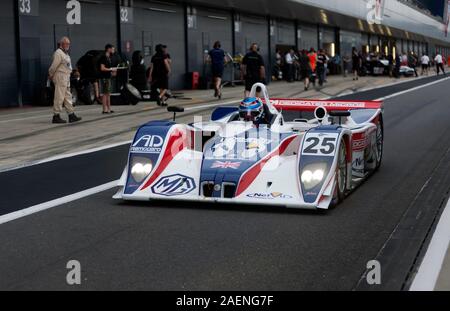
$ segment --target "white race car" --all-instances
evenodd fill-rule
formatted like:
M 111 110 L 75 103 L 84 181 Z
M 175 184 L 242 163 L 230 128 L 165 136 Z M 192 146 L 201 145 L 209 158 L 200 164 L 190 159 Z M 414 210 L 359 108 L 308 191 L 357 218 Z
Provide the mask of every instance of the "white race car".
M 292 208 L 327 209 L 335 205 L 380 167 L 383 153 L 383 133 L 382 102 L 290 99 L 270 99 L 264 84 L 255 84 L 250 96 L 255 96 L 259 87 L 263 97 L 264 106 L 269 122 L 259 125 L 239 120 L 238 107 L 219 107 L 212 112 L 211 120 L 185 124 L 166 121 L 152 121 L 139 128 L 130 149 L 128 163 L 120 179 L 119 188 L 114 199 L 147 201 L 153 200 L 191 201 L 280 206 Z M 169 107 L 170 112 L 182 112 L 183 108 Z

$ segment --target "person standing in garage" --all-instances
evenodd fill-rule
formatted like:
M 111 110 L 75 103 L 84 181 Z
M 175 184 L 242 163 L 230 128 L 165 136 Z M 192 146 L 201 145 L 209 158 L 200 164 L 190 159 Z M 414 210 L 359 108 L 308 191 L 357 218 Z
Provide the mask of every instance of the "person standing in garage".
M 242 79 L 245 80 L 245 97 L 247 98 L 250 94 L 252 87 L 255 83 L 265 83 L 265 68 L 264 61 L 261 55 L 258 53 L 259 49 L 257 44 L 253 43 L 250 47 L 249 51 L 243 58 L 241 71 Z
M 67 112 L 69 119 L 69 123 L 79 122 L 81 118 L 75 115 L 72 100 L 72 95 L 70 89 L 70 78 L 72 71 L 71 59 L 68 52 L 70 47 L 70 41 L 68 37 L 63 37 L 59 42 L 59 48 L 54 52 L 52 64 L 49 69 L 49 79 L 54 82 L 55 87 L 53 111 L 54 113 L 52 124 L 64 124 L 68 122 L 60 117 L 63 105 Z
M 223 75 L 226 58 L 225 53 L 221 48 L 221 44 L 218 40 L 214 44 L 213 49 L 209 51 L 208 56 L 209 54 L 209 60 L 211 64 L 212 75 L 213 79 L 214 89 L 215 90 L 214 97 L 221 99 L 222 95 L 221 90 L 222 77 Z
M 165 97 L 169 87 L 169 75 L 171 71 L 171 60 L 169 54 L 167 53 L 166 46 L 161 44 L 158 44 L 155 49 L 156 51 L 155 55 L 152 57 L 148 77 L 149 75 L 149 82 L 152 86 L 152 89 L 156 89 L 160 91 L 157 97 L 157 104 L 160 106 L 166 106 Z
M 114 50 L 114 46 L 108 43 L 105 47 L 105 54 L 99 59 L 100 75 L 101 77 L 100 82 L 101 90 L 103 95 L 102 100 L 103 110 L 102 114 L 115 113 L 111 108 L 111 103 L 112 81 L 112 73 L 117 74 L 117 68 L 112 66 L 112 57 Z

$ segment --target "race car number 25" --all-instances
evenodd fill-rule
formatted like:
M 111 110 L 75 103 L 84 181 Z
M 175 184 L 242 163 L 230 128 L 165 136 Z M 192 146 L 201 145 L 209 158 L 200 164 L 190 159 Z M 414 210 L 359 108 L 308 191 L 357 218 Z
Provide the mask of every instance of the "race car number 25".
M 306 134 L 303 144 L 302 151 L 302 155 L 323 156 L 334 156 L 336 152 L 336 146 L 338 139 L 339 133 L 325 133 L 315 132 Z

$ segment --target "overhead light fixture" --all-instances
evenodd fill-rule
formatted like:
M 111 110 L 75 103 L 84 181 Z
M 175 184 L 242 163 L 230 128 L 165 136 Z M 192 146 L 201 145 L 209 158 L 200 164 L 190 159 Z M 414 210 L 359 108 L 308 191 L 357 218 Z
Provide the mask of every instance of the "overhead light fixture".
M 206 17 L 213 19 L 223 20 L 227 20 L 227 17 L 219 16 L 209 15 Z
M 148 10 L 153 11 L 168 13 L 176 13 L 176 11 L 174 10 L 163 9 L 159 8 L 152 7 L 148 8 Z

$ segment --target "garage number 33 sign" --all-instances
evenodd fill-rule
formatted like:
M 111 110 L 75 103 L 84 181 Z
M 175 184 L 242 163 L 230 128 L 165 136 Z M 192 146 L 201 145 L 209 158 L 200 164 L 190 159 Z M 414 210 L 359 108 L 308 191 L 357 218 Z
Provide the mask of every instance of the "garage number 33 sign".
M 74 0 L 70 0 L 66 2 L 66 21 L 68 25 L 77 25 L 81 24 L 81 5 L 80 1 Z M 39 0 L 18 0 L 18 10 L 20 15 L 37 16 L 39 15 Z

